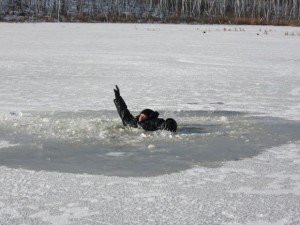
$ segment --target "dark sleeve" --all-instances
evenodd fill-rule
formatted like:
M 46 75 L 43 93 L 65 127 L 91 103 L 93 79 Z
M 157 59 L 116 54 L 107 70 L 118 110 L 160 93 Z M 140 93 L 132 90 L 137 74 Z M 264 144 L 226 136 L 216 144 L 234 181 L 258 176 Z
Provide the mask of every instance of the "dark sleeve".
M 163 130 L 165 127 L 165 120 L 161 118 L 158 118 L 154 119 L 148 120 L 140 124 L 140 125 L 144 130 L 148 131 Z
M 127 108 L 127 106 L 125 102 L 121 96 L 115 99 L 114 100 L 115 105 L 117 109 L 119 115 L 122 120 L 124 126 L 126 126 L 128 125 L 132 127 L 137 127 L 137 119 L 131 114 Z
M 165 120 L 160 118 L 158 118 L 156 122 L 157 129 L 163 130 L 164 128 L 165 130 L 166 125 Z

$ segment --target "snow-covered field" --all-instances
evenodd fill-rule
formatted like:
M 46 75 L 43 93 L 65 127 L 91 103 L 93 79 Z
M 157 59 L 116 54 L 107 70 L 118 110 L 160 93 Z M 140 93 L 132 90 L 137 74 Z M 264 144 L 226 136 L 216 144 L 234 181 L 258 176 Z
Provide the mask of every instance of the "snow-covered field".
M 131 24 L 26 24 L 0 23 L 0 224 L 225 224 L 229 225 L 246 224 L 300 224 L 300 28 L 295 27 Z M 151 133 L 123 129 L 115 110 L 113 89 L 115 84 L 119 85 L 123 97 L 132 111 L 137 112 L 147 107 L 160 111 L 163 117 L 173 117 L 179 121 L 179 133 L 171 135 L 163 131 Z

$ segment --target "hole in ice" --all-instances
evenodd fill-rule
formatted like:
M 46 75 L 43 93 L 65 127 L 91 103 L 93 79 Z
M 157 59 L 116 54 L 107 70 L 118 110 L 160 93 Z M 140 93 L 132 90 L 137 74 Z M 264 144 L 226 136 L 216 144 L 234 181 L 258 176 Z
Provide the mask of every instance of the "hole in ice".
M 213 102 L 209 104 L 218 105 L 224 105 L 224 103 L 222 102 Z
M 198 105 L 200 103 L 196 102 L 189 102 L 186 104 L 193 105 Z
M 117 176 L 152 176 L 181 171 L 198 165 L 214 167 L 225 161 L 234 160 L 255 156 L 265 149 L 300 139 L 300 122 L 270 117 L 260 117 L 241 112 L 227 111 L 194 111 L 162 112 L 161 117 L 175 117 L 179 125 L 178 132 L 172 133 L 165 131 L 146 132 L 139 129 L 124 128 L 119 117 L 115 111 L 83 111 L 81 112 L 22 112 L 17 115 L 9 114 L 0 118 L 0 142 L 5 144 L 0 145 L 0 165 L 15 168 L 24 168 L 36 170 L 43 170 L 73 173 L 82 173 L 112 175 Z

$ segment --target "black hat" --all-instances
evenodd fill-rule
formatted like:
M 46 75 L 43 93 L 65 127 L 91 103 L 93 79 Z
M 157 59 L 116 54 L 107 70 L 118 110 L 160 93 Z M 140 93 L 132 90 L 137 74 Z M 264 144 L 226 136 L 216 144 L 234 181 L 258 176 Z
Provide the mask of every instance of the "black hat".
M 150 109 L 145 109 L 141 111 L 140 114 L 144 114 L 149 117 L 154 111 Z
M 165 122 L 165 126 L 164 129 L 172 132 L 176 132 L 177 130 L 177 123 L 174 119 L 170 118 L 167 118 Z

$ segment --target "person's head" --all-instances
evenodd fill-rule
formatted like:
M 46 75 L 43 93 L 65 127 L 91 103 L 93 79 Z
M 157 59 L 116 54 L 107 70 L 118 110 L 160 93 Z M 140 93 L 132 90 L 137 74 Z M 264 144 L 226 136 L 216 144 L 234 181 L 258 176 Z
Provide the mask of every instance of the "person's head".
M 177 122 L 172 118 L 167 118 L 165 122 L 165 127 L 164 129 L 172 132 L 176 132 L 177 130 Z
M 150 109 L 146 109 L 142 110 L 138 116 L 138 121 L 141 122 L 145 121 L 153 112 L 154 114 L 154 111 Z

